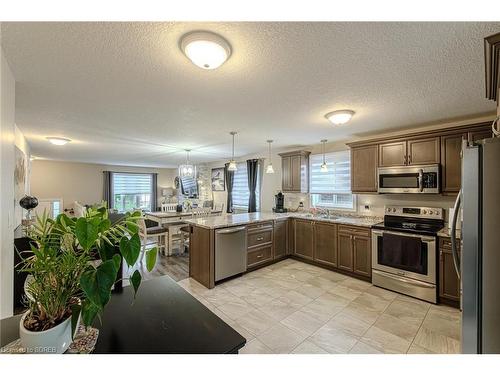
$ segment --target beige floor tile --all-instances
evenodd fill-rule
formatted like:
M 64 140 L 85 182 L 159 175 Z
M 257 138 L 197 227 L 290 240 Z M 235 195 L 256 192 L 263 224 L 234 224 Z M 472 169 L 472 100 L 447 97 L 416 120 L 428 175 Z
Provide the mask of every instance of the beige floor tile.
M 239 352 L 239 354 L 274 354 L 273 351 L 260 341 L 256 338 L 246 343 L 248 344 L 246 344 Z
M 252 334 L 256 336 L 262 333 L 270 328 L 274 325 L 278 324 L 278 322 L 270 316 L 261 311 L 257 310 L 253 310 L 253 311 L 242 316 L 236 319 L 236 324 L 237 323 Z
M 224 304 L 218 306 L 217 308 L 225 314 L 230 318 L 234 320 L 254 310 L 253 306 L 252 306 L 241 299 L 236 300 L 228 302 Z
M 217 308 L 215 308 L 211 309 L 211 311 L 225 322 L 230 325 L 234 323 L 234 320 Z
M 403 339 L 400 337 L 393 334 L 380 329 L 374 326 L 372 326 L 364 335 L 360 340 L 364 343 L 370 345 L 378 350 L 388 354 L 391 353 L 406 353 L 410 346 L 411 342 Z
M 300 281 L 292 277 L 288 277 L 286 278 L 278 279 L 274 279 L 274 282 L 280 286 L 287 289 L 291 290 L 297 288 L 302 285 L 303 282 Z
M 322 276 L 319 276 L 312 278 L 307 281 L 310 284 L 318 287 L 326 291 L 329 291 L 333 289 L 337 286 L 337 283 L 327 279 Z
M 303 311 L 297 311 L 281 321 L 281 325 L 282 324 L 291 329 L 305 335 L 310 335 L 320 328 L 323 324 L 325 323 L 315 318 L 312 314 L 309 314 Z
M 206 300 L 216 306 L 219 306 L 231 302 L 245 302 L 238 297 L 224 288 L 218 286 L 205 293 L 201 296 Z
M 294 349 L 291 353 L 292 354 L 329 354 L 329 353 L 309 340 L 305 340 Z
M 409 302 L 420 305 L 422 308 L 426 308 L 427 311 L 432 305 L 432 304 L 428 302 L 421 300 L 418 299 L 413 297 L 398 293 L 396 298 L 397 300 Z
M 313 299 L 293 290 L 292 290 L 277 299 L 281 301 L 297 308 L 297 309 L 311 302 L 312 302 Z
M 319 321 L 325 323 L 342 310 L 345 308 L 342 306 L 333 306 L 329 304 L 316 300 L 306 305 L 299 310 L 304 312 L 310 315 Z
M 306 282 L 312 278 L 317 277 L 315 276 L 317 275 L 313 274 L 307 270 L 294 270 L 290 275 L 295 279 L 302 283 L 305 282 Z
M 399 299 L 399 295 L 388 307 L 384 312 L 401 320 L 410 324 L 416 325 L 420 325 L 423 321 L 430 305 L 423 305 L 412 301 L 404 300 Z
M 299 309 L 279 300 L 275 299 L 270 302 L 265 306 L 258 308 L 263 312 L 270 316 L 279 321 L 284 319 Z
M 324 271 L 321 275 L 322 278 L 338 283 L 347 279 L 349 277 L 342 274 L 332 271 L 328 270 L 324 270 Z
M 388 314 L 382 314 L 374 324 L 374 326 L 388 332 L 400 337 L 403 339 L 411 342 L 414 338 L 418 331 L 419 326 L 408 323 Z
M 326 323 L 325 327 L 330 328 L 339 329 L 344 331 L 355 336 L 360 337 L 370 328 L 370 324 L 368 324 L 349 315 L 343 312 L 340 312 L 334 316 L 331 320 Z
M 302 284 L 302 285 L 295 289 L 295 291 L 313 299 L 317 298 L 326 292 L 325 290 L 317 286 L 315 286 L 306 282 Z
M 412 343 L 407 353 L 410 354 L 437 354 L 429 350 L 424 348 L 414 343 Z
M 371 287 L 372 285 L 371 283 L 363 281 L 350 277 L 349 277 L 339 283 L 341 285 L 349 288 L 352 289 L 363 292 L 367 289 Z
M 282 296 L 291 290 L 275 284 L 271 285 L 273 286 L 262 287 L 257 290 L 259 290 L 264 292 L 274 297 L 274 298 L 278 298 Z
M 376 312 L 381 313 L 386 309 L 391 302 L 383 299 L 377 296 L 368 293 L 364 293 L 352 301 L 364 305 L 368 310 Z
M 378 312 L 371 311 L 363 305 L 356 302 L 351 302 L 348 306 L 344 308 L 343 312 L 349 315 L 370 325 L 372 325 L 377 320 L 380 315 Z
M 265 332 L 257 337 L 260 341 L 268 347 L 275 353 L 289 353 L 304 340 L 307 336 L 299 333 L 281 324 L 277 324 L 270 329 Z
M 414 343 L 419 346 L 434 352 L 442 354 L 446 354 L 461 353 L 461 348 L 460 341 L 454 339 L 440 334 L 436 332 L 430 330 L 424 327 L 421 327 L 416 336 L 414 340 Z
M 359 297 L 362 293 L 361 291 L 355 290 L 350 288 L 343 285 L 337 284 L 335 287 L 328 291 L 329 292 L 343 297 L 351 301 Z
M 240 297 L 248 303 L 255 307 L 260 307 L 264 306 L 268 304 L 273 300 L 276 298 L 266 293 L 261 289 L 255 289 L 247 295 Z
M 456 319 L 448 314 L 442 312 L 436 313 L 431 310 L 427 315 L 423 321 L 422 326 L 430 330 L 445 336 L 450 337 L 456 340 L 460 341 L 461 337 L 461 326 L 460 319 Z
M 342 330 L 327 327 L 323 326 L 311 336 L 310 336 L 309 340 L 315 344 L 319 346 L 330 353 L 348 353 L 358 340 L 356 336 L 350 334 Z
M 384 353 L 371 346 L 360 341 L 359 340 L 349 352 L 351 354 L 384 354 Z
M 248 295 L 250 293 L 255 290 L 255 288 L 244 283 L 240 283 L 242 284 L 231 285 L 225 286 L 225 289 L 234 295 L 241 297 Z
M 351 301 L 348 299 L 340 295 L 333 293 L 328 292 L 324 294 L 315 299 L 315 301 L 323 303 L 325 306 L 336 307 L 346 307 Z
M 193 294 L 204 295 L 202 294 L 210 290 L 191 278 L 187 278 L 178 282 L 178 284 L 186 290 Z

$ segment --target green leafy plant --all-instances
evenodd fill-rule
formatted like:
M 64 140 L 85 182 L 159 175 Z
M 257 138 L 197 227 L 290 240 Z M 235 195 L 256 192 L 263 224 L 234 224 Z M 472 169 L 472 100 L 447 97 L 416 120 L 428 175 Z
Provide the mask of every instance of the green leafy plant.
M 96 317 L 100 316 L 111 297 L 112 286 L 116 282 L 122 258 L 130 268 L 137 263 L 140 254 L 141 246 L 137 222 L 141 216 L 140 212 L 127 213 L 123 218 L 112 224 L 108 217 L 108 212 L 105 206 L 89 208 L 84 217 L 72 218 L 63 213 L 55 219 L 51 219 L 45 214 L 37 219 L 35 224 L 28 233 L 32 243 L 32 256 L 24 258 L 21 271 L 31 275 L 26 290 L 28 296 L 29 312 L 25 325 L 27 329 L 38 331 L 50 329 L 71 316 L 74 329 L 80 315 L 84 325 L 88 326 L 92 325 Z M 156 263 L 157 251 L 156 247 L 147 251 L 145 255 L 147 271 L 151 271 Z M 136 269 L 129 279 L 136 294 L 141 283 L 141 273 Z

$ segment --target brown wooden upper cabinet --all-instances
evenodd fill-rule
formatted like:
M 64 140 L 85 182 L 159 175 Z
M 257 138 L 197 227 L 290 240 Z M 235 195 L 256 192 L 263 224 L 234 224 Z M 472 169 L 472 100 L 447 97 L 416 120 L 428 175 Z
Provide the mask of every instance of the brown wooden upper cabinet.
M 295 219 L 295 231 L 294 235 L 295 239 L 294 244 L 294 254 L 297 256 L 312 260 L 313 258 L 313 221 L 309 220 Z
M 353 147 L 351 150 L 351 190 L 353 193 L 376 192 L 378 187 L 377 180 L 378 152 L 378 145 L 371 145 L 369 146 Z
M 314 222 L 314 252 L 313 256 L 315 261 L 327 265 L 337 267 L 337 245 L 336 241 L 337 235 L 337 225 L 332 223 L 320 222 Z
M 423 138 L 399 141 L 395 142 L 382 143 L 378 145 L 379 155 L 379 166 L 385 167 L 411 165 L 426 164 L 434 164 L 440 162 L 440 137 L 432 137 L 430 138 Z
M 459 133 L 446 135 L 441 137 L 441 158 L 442 172 L 441 179 L 442 185 L 441 189 L 443 193 L 455 193 L 459 191 L 461 186 L 461 155 L 462 141 L 467 138 L 467 133 Z
M 308 192 L 309 178 L 309 156 L 310 152 L 304 151 L 295 151 L 279 154 L 282 159 L 282 192 L 295 192 L 306 193 Z

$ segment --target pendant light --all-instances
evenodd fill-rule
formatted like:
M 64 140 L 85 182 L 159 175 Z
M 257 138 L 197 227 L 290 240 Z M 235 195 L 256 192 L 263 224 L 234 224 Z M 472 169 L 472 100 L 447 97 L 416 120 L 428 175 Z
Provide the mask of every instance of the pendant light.
M 269 146 L 269 163 L 267 166 L 266 170 L 266 174 L 274 174 L 274 170 L 273 168 L 271 154 L 271 145 L 273 141 L 274 140 L 267 140 L 267 142 Z
M 234 159 L 234 138 L 237 133 L 237 132 L 232 131 L 231 133 L 230 131 L 230 135 L 232 135 L 232 158 L 229 163 L 228 170 L 231 171 L 236 171 L 237 169 L 237 165 Z
M 325 149 L 325 145 L 327 141 L 328 140 L 325 139 L 321 140 L 322 146 L 323 159 L 323 163 L 321 164 L 320 171 L 321 172 L 323 173 L 328 172 L 327 163 L 326 165 Z
M 184 165 L 180 165 L 179 170 L 180 177 L 188 177 L 193 178 L 195 174 L 195 168 L 190 162 L 190 161 L 189 157 L 191 149 L 186 149 L 186 162 Z

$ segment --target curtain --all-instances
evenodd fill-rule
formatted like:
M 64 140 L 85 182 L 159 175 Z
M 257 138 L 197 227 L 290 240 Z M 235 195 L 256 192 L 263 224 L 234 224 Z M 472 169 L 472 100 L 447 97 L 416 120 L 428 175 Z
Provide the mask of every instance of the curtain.
M 151 207 L 151 211 L 153 211 L 153 212 L 158 210 L 157 197 L 158 196 L 157 192 L 158 188 L 157 183 L 157 178 L 158 174 L 156 173 L 152 173 L 152 188 Z
M 226 212 L 228 213 L 232 213 L 233 211 L 233 200 L 232 196 L 234 177 L 234 171 L 228 171 L 229 163 L 226 163 L 224 167 L 225 179 L 227 190 L 227 202 L 226 206 L 227 208 Z
M 248 211 L 249 213 L 256 212 L 256 193 L 258 177 L 259 165 L 259 159 L 248 159 L 247 162 L 247 166 L 248 188 L 249 192 Z
M 109 209 L 113 208 L 112 189 L 112 172 L 110 171 L 103 171 L 103 201 L 105 201 L 107 205 L 108 209 Z

